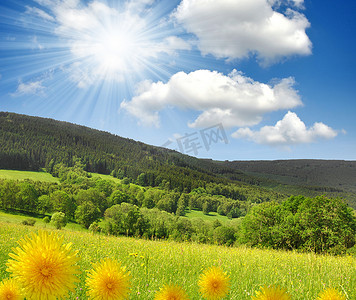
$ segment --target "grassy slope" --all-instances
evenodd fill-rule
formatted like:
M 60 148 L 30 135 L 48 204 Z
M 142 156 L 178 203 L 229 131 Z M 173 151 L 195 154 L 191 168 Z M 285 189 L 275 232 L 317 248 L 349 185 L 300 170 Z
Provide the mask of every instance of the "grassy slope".
M 21 222 L 27 219 L 31 218 L 36 220 L 36 222 L 34 226 L 38 229 L 44 228 L 55 229 L 55 227 L 51 224 L 46 224 L 44 223 L 42 218 L 35 217 L 26 215 L 21 213 L 15 214 L 14 213 L 10 214 L 6 212 L 0 210 L 0 222 L 12 224 L 21 224 Z M 65 230 L 86 231 L 82 226 L 76 223 L 69 222 L 64 229 Z
M 278 284 L 286 288 L 291 294 L 294 300 L 316 299 L 318 293 L 326 287 L 334 287 L 346 292 L 349 299 L 356 299 L 356 257 L 333 257 L 277 251 L 242 248 L 230 248 L 217 246 L 170 242 L 166 241 L 148 241 L 122 237 L 110 237 L 81 232 L 62 230 L 58 233 L 64 236 L 64 241 L 73 243 L 73 248 L 79 251 L 81 274 L 81 281 L 74 294 L 69 295 L 68 299 L 86 299 L 85 292 L 85 271 L 89 270 L 92 263 L 108 256 L 117 259 L 123 263 L 131 273 L 132 285 L 130 299 L 142 299 L 149 300 L 154 298 L 154 293 L 165 284 L 170 282 L 182 285 L 187 291 L 192 300 L 200 299 L 197 284 L 199 276 L 203 270 L 213 265 L 220 265 L 231 276 L 231 294 L 225 299 L 235 299 L 244 300 L 251 299 L 251 295 L 262 285 Z M 36 231 L 36 228 L 0 223 L 0 280 L 7 276 L 5 263 L 12 248 L 16 246 L 16 241 L 30 232 Z
M 218 220 L 222 223 L 227 223 L 231 221 L 228 217 L 219 215 L 215 212 L 211 212 L 207 215 L 205 215 L 202 211 L 194 210 L 188 210 L 186 213 L 186 217 L 190 219 L 200 218 L 206 221 L 211 221 Z
M 121 181 L 121 180 L 112 176 L 108 175 L 101 174 L 95 173 L 89 173 L 91 174 L 93 178 L 101 178 L 101 179 L 113 181 L 115 183 L 119 183 L 120 185 Z
M 0 179 L 8 179 L 19 180 L 30 179 L 35 181 L 54 182 L 59 182 L 59 179 L 54 177 L 50 174 L 45 172 L 37 172 L 27 171 L 7 170 L 0 170 Z
M 53 177 L 50 173 L 42 172 L 26 171 L 10 170 L 6 170 L 2 169 L 1 171 L 0 169 L 0 178 L 6 179 L 21 180 L 30 179 L 34 181 L 55 182 L 59 183 L 59 179 L 55 177 Z M 113 177 L 109 175 L 99 174 L 95 173 L 91 173 L 92 177 L 95 178 L 102 178 L 102 179 L 114 181 L 116 183 L 121 183 L 121 180 Z

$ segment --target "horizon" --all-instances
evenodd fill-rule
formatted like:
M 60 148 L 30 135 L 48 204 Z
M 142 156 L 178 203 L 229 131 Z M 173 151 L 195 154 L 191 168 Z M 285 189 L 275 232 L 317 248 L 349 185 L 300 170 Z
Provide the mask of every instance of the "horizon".
M 320 0 L 314 1 L 293 0 L 283 1 L 236 1 L 174 0 L 83 1 L 77 0 L 22 0 L 15 2 L 5 0 L 0 5 L 0 110 L 63 121 L 96 129 L 154 146 L 164 146 L 188 155 L 205 159 L 239 161 L 310 159 L 355 161 L 356 127 L 354 120 L 356 85 L 356 61 L 353 55 L 356 51 L 356 22 L 353 15 L 356 10 L 356 3 L 349 1 L 326 4 Z

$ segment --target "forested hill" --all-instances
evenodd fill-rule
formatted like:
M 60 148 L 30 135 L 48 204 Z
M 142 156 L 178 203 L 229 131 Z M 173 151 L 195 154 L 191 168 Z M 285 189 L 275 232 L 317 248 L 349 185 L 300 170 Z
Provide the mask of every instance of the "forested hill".
M 205 187 L 207 183 L 220 184 L 219 195 L 223 186 L 234 184 L 243 185 L 261 196 L 257 196 L 262 202 L 275 197 L 260 187 L 266 188 L 277 194 L 315 196 L 323 194 L 330 196 L 340 196 L 346 198 L 352 207 L 356 207 L 356 162 L 304 160 L 268 161 L 236 161 L 232 162 L 215 161 L 207 159 L 199 159 L 168 149 L 152 146 L 105 132 L 69 123 L 43 118 L 4 112 L 0 112 L 0 169 L 37 170 L 44 168 L 51 173 L 55 165 L 62 164 L 69 167 L 74 166 L 78 159 L 83 164 L 86 171 L 105 174 L 110 174 L 118 178 L 128 180 L 143 186 L 160 186 L 165 185 L 167 189 L 188 192 L 199 187 Z
M 202 160 L 182 154 L 172 150 L 151 146 L 105 132 L 65 122 L 49 119 L 4 112 L 0 112 L 0 168 L 7 169 L 30 170 L 38 170 L 45 167 L 50 172 L 55 164 L 62 163 L 66 166 L 73 166 L 78 158 L 85 166 L 86 171 L 105 174 L 112 174 L 120 179 L 126 177 L 135 183 L 139 177 L 141 185 L 157 186 L 165 180 L 171 189 L 177 189 L 181 191 L 189 191 L 194 188 L 203 186 L 208 182 L 222 183 L 227 184 L 233 181 L 242 181 L 253 183 L 253 179 L 230 167 L 221 166 L 209 160 Z
M 287 160 L 265 161 L 242 161 L 224 162 L 224 166 L 234 168 L 237 170 L 242 171 L 259 178 L 268 178 L 289 185 L 310 186 L 329 187 L 346 191 L 356 192 L 356 161 L 330 160 L 321 160 L 301 159 L 299 160 Z

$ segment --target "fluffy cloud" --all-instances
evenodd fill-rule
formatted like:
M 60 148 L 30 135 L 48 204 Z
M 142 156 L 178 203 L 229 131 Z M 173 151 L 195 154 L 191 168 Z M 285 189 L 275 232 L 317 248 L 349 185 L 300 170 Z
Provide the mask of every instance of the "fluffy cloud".
M 129 101 L 123 101 L 121 107 L 137 118 L 141 124 L 159 126 L 159 116 L 158 112 L 168 106 L 173 106 L 182 109 L 200 112 L 199 116 L 188 126 L 195 127 L 206 127 L 222 122 L 226 127 L 243 126 L 249 126 L 257 124 L 262 120 L 263 115 L 269 112 L 296 107 L 302 104 L 297 91 L 293 88 L 294 78 L 285 78 L 271 85 L 258 82 L 235 70 L 227 76 L 216 71 L 204 70 L 198 70 L 187 74 L 182 71 L 173 75 L 167 83 L 146 81 L 140 84 L 137 90 L 137 95 Z
M 265 144 L 273 146 L 287 146 L 296 144 L 309 143 L 316 141 L 318 139 L 330 139 L 337 136 L 337 132 L 325 124 L 318 122 L 308 129 L 303 121 L 294 113 L 289 111 L 282 120 L 278 121 L 274 126 L 264 126 L 258 131 L 253 131 L 248 128 L 241 128 L 231 135 L 235 138 L 246 138 L 260 144 Z
M 242 58 L 256 54 L 261 63 L 269 64 L 279 59 L 293 55 L 307 55 L 311 53 L 311 43 L 305 31 L 310 25 L 307 19 L 304 15 L 290 7 L 283 13 L 274 10 L 274 6 L 283 1 L 286 6 L 292 2 L 292 7 L 303 5 L 303 0 L 241 0 L 237 1 L 227 0 L 212 1 L 208 0 L 182 0 L 173 15 L 177 21 L 183 25 L 187 31 L 198 37 L 198 47 L 203 54 L 211 54 L 218 58 L 225 58 L 229 59 Z
M 17 89 L 14 94 L 10 94 L 15 97 L 17 96 L 28 95 L 32 94 L 35 95 L 44 95 L 44 93 L 45 87 L 42 85 L 43 81 L 41 80 L 37 81 L 29 82 L 28 83 L 24 83 L 20 81 L 18 85 Z

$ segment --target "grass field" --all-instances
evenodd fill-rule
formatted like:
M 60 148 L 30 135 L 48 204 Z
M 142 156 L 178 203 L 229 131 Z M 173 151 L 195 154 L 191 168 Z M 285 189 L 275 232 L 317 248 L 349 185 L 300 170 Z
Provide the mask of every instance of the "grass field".
M 202 271 L 211 266 L 221 266 L 231 277 L 231 290 L 226 299 L 251 299 L 251 295 L 262 285 L 278 284 L 287 289 L 294 299 L 302 300 L 316 299 L 317 294 L 326 287 L 334 287 L 346 293 L 348 299 L 356 299 L 356 257 L 335 257 L 267 250 L 263 250 L 244 248 L 230 248 L 217 246 L 188 243 L 179 243 L 167 241 L 151 241 L 122 237 L 110 237 L 83 232 L 64 230 L 59 230 L 59 234 L 64 236 L 65 242 L 72 242 L 74 249 L 79 251 L 81 274 L 81 281 L 74 294 L 69 295 L 67 299 L 86 299 L 85 278 L 85 273 L 91 268 L 91 264 L 107 256 L 121 261 L 131 273 L 131 292 L 130 299 L 153 299 L 156 291 L 166 283 L 179 283 L 188 292 L 190 299 L 201 299 L 198 290 L 197 281 Z M 17 241 L 25 235 L 39 229 L 31 227 L 0 222 L 0 279 L 8 276 L 5 264 L 13 247 L 17 245 Z
M 205 215 L 202 211 L 194 210 L 187 210 L 186 214 L 185 216 L 190 219 L 199 218 L 200 218 L 206 221 L 211 221 L 218 220 L 222 223 L 227 223 L 232 221 L 228 218 L 228 217 L 220 215 L 215 212 L 211 212 L 207 215 Z
M 11 170 L 6 170 L 2 169 L 1 171 L 0 169 L 0 178 L 6 179 L 21 180 L 30 179 L 36 181 L 52 182 L 59 183 L 59 179 L 55 177 L 53 177 L 50 173 L 42 172 L 25 171 Z M 92 177 L 95 178 L 101 178 L 106 180 L 110 180 L 116 183 L 121 183 L 121 180 L 113 177 L 109 175 L 99 174 L 95 173 L 91 173 Z
M 91 174 L 93 178 L 101 178 L 101 179 L 113 181 L 115 183 L 119 183 L 120 185 L 121 181 L 121 180 L 110 175 L 107 175 L 95 173 L 89 173 Z
M 7 179 L 19 180 L 30 179 L 35 181 L 39 181 L 59 183 L 59 179 L 55 177 L 54 178 L 51 174 L 44 172 L 37 172 L 27 171 L 7 170 L 0 170 L 0 178 Z
M 43 222 L 43 218 L 34 217 L 19 213 L 17 214 L 11 213 L 11 214 L 0 210 L 0 222 L 4 223 L 15 224 L 21 224 L 21 222 L 27 219 L 31 218 L 36 220 L 36 222 L 34 226 L 38 229 L 46 228 L 51 229 L 55 229 L 55 227 L 51 224 L 47 224 Z M 82 226 L 76 223 L 70 223 L 72 222 L 68 223 L 64 229 L 65 230 L 86 231 Z

